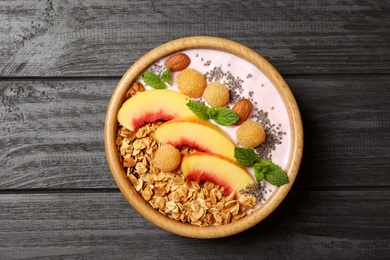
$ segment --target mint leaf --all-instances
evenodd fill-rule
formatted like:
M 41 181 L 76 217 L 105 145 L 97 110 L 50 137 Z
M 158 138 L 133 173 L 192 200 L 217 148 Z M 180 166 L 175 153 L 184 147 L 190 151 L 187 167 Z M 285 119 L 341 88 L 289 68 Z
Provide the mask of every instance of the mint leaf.
M 235 147 L 234 152 L 234 156 L 237 162 L 238 163 L 244 166 L 245 166 L 249 167 L 254 165 L 254 161 L 255 163 L 258 159 L 257 155 L 254 151 L 253 149 L 245 148 Z
M 163 72 L 163 73 L 161 77 L 162 80 L 170 85 L 172 85 L 171 75 L 171 71 L 169 67 Z
M 145 84 L 146 84 L 156 89 L 165 89 L 166 87 L 165 83 L 153 72 L 147 71 L 149 72 L 145 72 L 141 77 Z
M 262 159 L 257 163 L 255 164 L 255 174 L 256 176 L 256 164 L 258 171 L 266 173 L 265 174 L 265 179 L 270 183 L 276 186 L 281 186 L 290 182 L 289 181 L 287 174 L 283 171 L 281 167 L 273 163 L 273 162 Z
M 199 102 L 195 101 L 190 101 L 186 104 L 193 113 L 200 118 L 204 120 L 208 120 L 209 118 L 209 116 L 207 112 L 209 108 L 205 105 Z
M 208 114 L 212 120 L 213 120 L 220 125 L 224 126 L 228 126 L 232 125 L 237 122 L 238 118 L 239 120 L 239 116 L 237 113 L 230 109 L 225 107 L 221 108 L 210 108 L 208 112 Z
M 187 103 L 187 105 L 194 114 L 200 118 L 206 120 L 210 119 L 210 118 L 220 125 L 227 126 L 233 125 L 239 118 L 238 114 L 236 113 L 232 110 L 228 108 L 211 108 L 197 101 L 191 101 Z
M 210 118 L 212 118 L 212 119 L 217 117 L 217 110 L 214 108 L 208 108 L 207 113 Z
M 254 150 L 249 148 L 245 148 L 235 147 L 234 154 L 236 161 L 240 164 L 247 167 L 254 166 L 254 175 L 258 183 L 265 179 L 270 183 L 276 186 L 281 186 L 285 184 L 290 183 L 288 177 L 281 167 L 273 163 L 273 162 L 262 159 L 259 160 Z
M 265 177 L 265 175 L 269 168 L 268 166 L 265 166 L 260 163 L 255 163 L 254 166 L 254 174 L 257 182 L 260 183 Z

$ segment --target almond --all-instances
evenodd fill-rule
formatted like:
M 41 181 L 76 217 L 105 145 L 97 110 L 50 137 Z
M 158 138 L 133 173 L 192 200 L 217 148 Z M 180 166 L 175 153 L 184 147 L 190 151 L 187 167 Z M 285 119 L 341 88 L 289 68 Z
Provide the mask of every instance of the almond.
M 179 53 L 170 57 L 166 60 L 164 64 L 165 66 L 170 68 L 172 72 L 173 71 L 181 71 L 187 68 L 189 65 L 191 61 L 189 57 L 185 54 L 181 53 Z
M 233 125 L 240 125 L 248 118 L 251 113 L 252 109 L 252 102 L 247 99 L 242 99 L 238 101 L 237 101 L 232 108 L 233 111 L 237 113 L 240 117 L 239 120 Z

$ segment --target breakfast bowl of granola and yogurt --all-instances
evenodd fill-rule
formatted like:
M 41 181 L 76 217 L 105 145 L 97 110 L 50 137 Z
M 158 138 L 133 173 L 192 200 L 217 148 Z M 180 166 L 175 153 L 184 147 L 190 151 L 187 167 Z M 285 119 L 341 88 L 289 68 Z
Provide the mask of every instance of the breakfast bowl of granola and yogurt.
M 256 52 L 238 43 L 226 39 L 203 36 L 197 36 L 179 39 L 163 44 L 147 53 L 132 65 L 121 79 L 113 93 L 107 110 L 104 132 L 105 149 L 111 172 L 120 190 L 132 207 L 148 220 L 163 229 L 182 236 L 197 238 L 218 238 L 232 235 L 250 228 L 262 221 L 276 209 L 290 190 L 297 175 L 302 156 L 303 144 L 303 131 L 300 113 L 294 97 L 286 82 L 272 65 Z

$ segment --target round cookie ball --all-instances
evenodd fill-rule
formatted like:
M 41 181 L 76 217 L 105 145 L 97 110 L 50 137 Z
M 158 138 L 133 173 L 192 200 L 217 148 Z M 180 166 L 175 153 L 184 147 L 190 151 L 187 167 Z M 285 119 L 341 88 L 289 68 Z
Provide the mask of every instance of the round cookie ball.
M 153 163 L 162 171 L 174 171 L 180 165 L 181 161 L 181 155 L 180 151 L 173 146 L 169 144 L 165 144 L 160 147 L 157 150 L 153 158 Z
M 223 84 L 218 82 L 211 82 L 205 89 L 203 93 L 203 97 L 207 103 L 208 104 L 213 107 L 217 108 L 226 106 L 229 102 L 230 96 L 229 94 L 229 90 L 226 85 Z
M 238 140 L 239 143 L 243 146 L 249 148 L 254 148 L 261 144 L 265 141 L 266 137 L 266 134 L 263 126 L 259 122 L 251 121 L 253 120 L 248 120 L 243 123 L 239 127 L 236 132 L 236 136 Z
M 203 92 L 206 87 L 206 80 L 203 74 L 196 70 L 191 68 L 187 68 L 179 73 L 177 76 L 177 86 L 180 92 L 184 94 L 194 98 L 198 98 L 202 96 Z

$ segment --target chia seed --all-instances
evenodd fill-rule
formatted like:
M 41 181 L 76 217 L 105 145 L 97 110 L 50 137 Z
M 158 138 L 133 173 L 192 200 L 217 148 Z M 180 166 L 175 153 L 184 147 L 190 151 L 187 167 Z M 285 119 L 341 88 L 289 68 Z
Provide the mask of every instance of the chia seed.
M 265 130 L 266 134 L 266 138 L 265 142 L 256 148 L 255 147 L 255 151 L 260 158 L 267 160 L 272 160 L 272 151 L 276 150 L 276 145 L 281 144 L 282 136 L 279 132 L 280 127 L 281 129 L 281 124 L 278 124 L 278 127 L 271 123 L 268 117 L 268 113 L 255 107 L 253 115 L 250 117 L 254 120 L 262 124 Z M 230 102 L 233 104 L 239 100 L 243 98 L 244 89 L 243 85 L 244 81 L 238 77 L 236 77 L 229 71 L 225 71 L 220 67 L 215 67 L 204 74 L 207 81 L 210 82 L 215 82 L 213 81 L 221 82 L 227 86 L 229 90 L 230 98 Z M 257 106 L 257 102 L 253 99 L 254 93 L 253 91 L 249 91 L 248 96 L 250 101 Z M 207 61 L 203 66 L 209 66 L 212 61 Z M 275 107 L 271 107 L 271 111 L 275 109 Z M 253 77 L 249 73 L 248 76 Z M 265 84 L 261 84 L 262 88 Z
M 281 132 L 282 131 L 277 131 L 275 124 L 271 124 L 271 123 L 268 117 L 268 112 L 264 112 L 263 110 L 255 110 L 255 112 L 252 116 L 252 118 L 262 124 L 266 133 L 266 139 L 264 143 L 255 148 L 255 151 L 257 155 L 261 158 L 267 160 L 271 160 L 272 158 L 272 154 L 270 153 L 276 149 L 276 145 L 281 144 L 282 137 Z M 281 126 L 281 124 L 278 125 Z
M 260 204 L 261 201 L 265 201 L 265 199 L 263 196 L 263 192 L 265 191 L 265 187 L 262 182 L 254 184 L 255 183 L 252 183 L 247 185 L 244 189 L 239 192 L 243 195 L 249 196 L 247 195 L 253 195 L 257 199 Z
M 213 69 L 208 72 L 205 73 L 205 78 L 206 76 L 207 81 L 211 82 L 216 81 L 221 81 L 226 75 L 223 71 L 221 67 L 214 67 Z
M 157 76 L 161 77 L 165 69 L 166 68 L 162 65 L 158 64 L 153 64 L 150 69 L 149 71 L 154 72 Z
M 204 62 L 204 66 L 210 66 L 211 64 L 211 60 L 208 60 L 205 64 Z
M 244 89 L 242 85 L 242 84 L 244 81 L 238 77 L 234 77 L 232 73 L 229 71 L 227 71 L 226 74 L 226 81 L 225 85 L 229 88 L 231 96 L 231 102 L 235 103 L 236 102 L 241 99 L 242 99 L 242 96 Z

